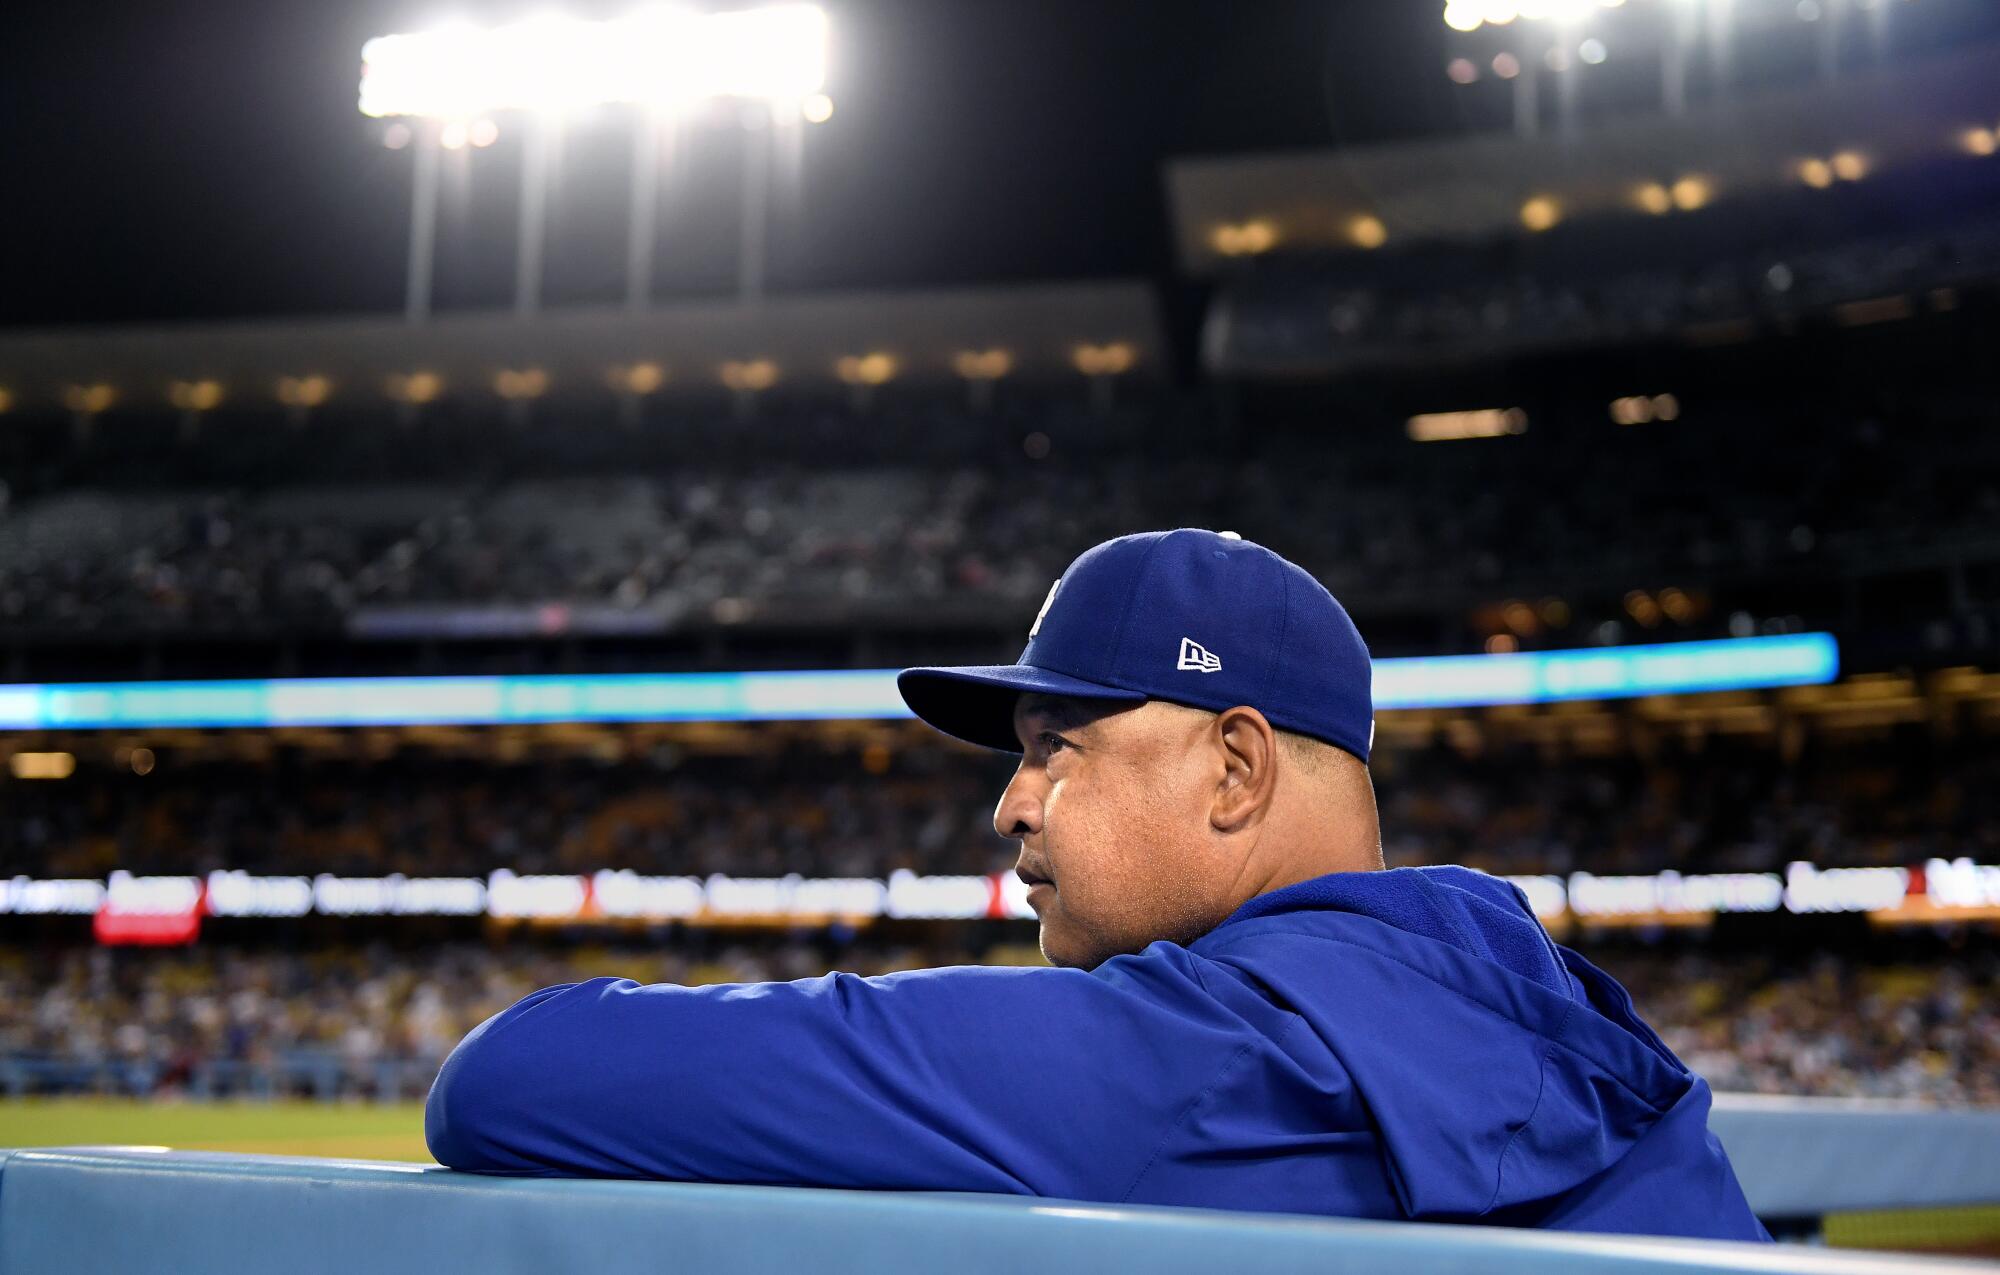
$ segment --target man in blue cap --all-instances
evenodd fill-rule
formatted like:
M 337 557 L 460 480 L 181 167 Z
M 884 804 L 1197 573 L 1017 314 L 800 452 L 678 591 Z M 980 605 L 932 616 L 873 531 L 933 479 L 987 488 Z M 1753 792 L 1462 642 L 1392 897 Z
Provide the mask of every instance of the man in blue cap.
M 538 991 L 472 1032 L 445 1063 L 426 1108 L 426 1138 L 442 1164 L 479 1171 L 1013 1193 L 1076 1199 L 1756 1240 L 1766 1239 L 1706 1122 L 1710 1092 L 1645 1026 L 1616 982 L 1550 939 L 1511 884 L 1461 867 L 1384 870 L 1367 760 L 1373 736 L 1370 657 L 1346 612 L 1310 575 L 1236 535 L 1185 529 L 1116 538 L 1083 553 L 1053 586 L 1014 665 L 905 670 L 898 685 L 914 713 L 950 735 L 1022 756 L 994 814 L 998 831 L 1021 842 L 1019 867 L 1052 969 L 960 968 L 689 989 L 604 978 Z

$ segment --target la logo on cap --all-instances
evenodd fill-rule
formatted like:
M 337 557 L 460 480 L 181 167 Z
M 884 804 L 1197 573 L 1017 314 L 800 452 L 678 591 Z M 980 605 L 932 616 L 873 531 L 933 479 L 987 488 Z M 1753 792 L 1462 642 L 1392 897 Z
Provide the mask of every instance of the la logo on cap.
M 1036 636 L 1055 598 L 1062 581 L 1060 576 L 1053 583 L 1030 628 L 1028 635 L 1031 639 Z
M 1219 672 L 1221 668 L 1221 660 L 1200 644 L 1184 636 L 1181 640 L 1177 665 L 1177 670 L 1210 673 Z

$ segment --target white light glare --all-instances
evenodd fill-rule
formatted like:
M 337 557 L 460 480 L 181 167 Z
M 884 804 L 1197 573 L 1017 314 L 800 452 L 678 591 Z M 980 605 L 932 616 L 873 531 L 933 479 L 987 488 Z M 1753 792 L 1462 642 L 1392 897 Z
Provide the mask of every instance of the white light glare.
M 1471 32 L 1486 24 L 1504 26 L 1517 20 L 1532 21 L 1552 20 L 1560 24 L 1573 24 L 1582 22 L 1593 9 L 1621 7 L 1625 0 L 1448 0 L 1444 10 L 1444 21 L 1456 31 Z
M 718 97 L 795 100 L 816 94 L 825 82 L 827 19 L 815 5 L 792 4 L 706 15 L 657 6 L 623 19 L 594 22 L 549 15 L 490 29 L 455 26 L 429 32 L 381 36 L 364 44 L 359 109 L 369 116 L 421 116 L 461 121 L 499 110 L 519 109 L 557 113 L 615 101 L 665 104 Z

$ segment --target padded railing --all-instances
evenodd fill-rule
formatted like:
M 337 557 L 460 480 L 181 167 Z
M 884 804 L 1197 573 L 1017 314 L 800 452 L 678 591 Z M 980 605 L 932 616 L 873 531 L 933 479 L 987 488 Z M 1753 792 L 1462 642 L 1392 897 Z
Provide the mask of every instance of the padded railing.
M 1326 1220 L 1192 1210 L 1094 1207 L 1007 1197 L 922 1195 L 663 1183 L 484 1178 L 431 1167 L 201 1153 L 104 1150 L 12 1152 L 0 1166 L 0 1273 L 76 1275 L 283 1272 L 287 1275 L 435 1275 L 449 1271 L 508 1273 L 817 1272 L 871 1275 L 948 1271 L 954 1275 L 1117 1270 L 1243 1275 L 1280 1271 L 1506 1274 L 1793 1272 L 1803 1275 L 1879 1275 L 1908 1270 L 1906 1259 L 1822 1252 L 1709 1242 L 1545 1234 L 1481 1228 Z
M 1756 1272 L 1838 1275 L 1910 1270 L 1921 1259 L 1784 1247 L 1281 1216 L 1192 1209 L 1106 1207 L 1000 1196 L 810 1190 L 688 1184 L 479 1177 L 430 1166 L 122 1148 L 0 1151 L 0 1275 L 282 1271 L 287 1275 L 554 1272 L 851 1272 L 881 1275 L 948 1270 L 952 1275 L 1117 1270 L 1243 1275 L 1280 1271 L 1510 1274 Z M 1812 1216 L 1839 1209 L 2000 1202 L 2000 1111 L 1934 1113 L 1891 1105 L 1738 1099 L 1722 1102 L 1714 1120 L 1754 1204 L 1764 1216 Z
M 1946 1110 L 1893 1101 L 1719 1095 L 1710 1119 L 1710 1128 L 1723 1142 L 1753 1210 L 1762 1218 L 1814 1217 L 1840 1211 L 2000 1204 L 2000 1108 Z

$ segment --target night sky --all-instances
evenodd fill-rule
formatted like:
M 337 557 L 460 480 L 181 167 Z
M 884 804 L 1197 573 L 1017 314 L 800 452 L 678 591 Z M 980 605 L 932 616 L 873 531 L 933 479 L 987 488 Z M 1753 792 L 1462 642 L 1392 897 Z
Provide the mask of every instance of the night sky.
M 1506 90 L 1497 81 L 1460 89 L 1442 73 L 1454 47 L 1435 0 L 823 0 L 834 30 L 833 121 L 810 130 L 797 192 L 773 214 L 770 286 L 775 291 L 910 287 L 1172 273 L 1161 164 L 1174 156 L 1336 146 L 1506 124 Z M 427 27 L 450 16 L 497 24 L 538 10 L 533 0 L 191 0 L 14 6 L 0 54 L 0 327 L 399 310 L 402 301 L 411 153 L 388 150 L 355 105 L 360 48 L 368 36 Z M 615 302 L 621 294 L 629 141 L 614 112 L 568 132 L 552 205 L 546 296 L 551 305 Z M 742 134 L 720 124 L 698 132 L 665 177 L 658 243 L 660 297 L 728 294 L 733 283 Z M 438 308 L 505 305 L 511 294 L 519 139 L 504 116 L 502 141 L 447 184 L 439 229 Z M 1901 0 L 1896 21 L 1911 29 L 1931 25 L 1933 46 L 2000 23 L 1992 0 Z M 566 0 L 563 11 L 590 18 L 624 13 L 631 0 Z M 1767 19 L 1789 19 L 1788 0 L 1737 0 L 1770 9 Z
M 1326 145 L 1459 126 L 1463 105 L 1439 71 L 1446 34 L 1431 3 L 1406 0 L 1209 0 L 825 0 L 838 44 L 830 84 L 835 120 L 810 130 L 798 216 L 780 215 L 771 246 L 774 290 L 898 287 L 1167 272 L 1170 266 L 1160 164 L 1175 155 Z M 354 105 L 361 43 L 371 35 L 425 27 L 450 14 L 493 23 L 527 15 L 530 5 L 429 0 L 185 0 L 178 4 L 17 5 L 0 60 L 0 150 L 8 173 L 0 210 L 0 325 L 34 325 L 393 310 L 401 306 L 410 153 L 388 151 Z M 555 205 L 547 295 L 553 304 L 617 299 L 622 259 L 627 145 L 622 129 L 601 121 L 569 136 Z M 704 131 L 662 208 L 661 296 L 727 292 L 732 278 L 736 138 L 722 126 Z M 473 190 L 448 204 L 440 230 L 440 307 L 504 304 L 511 282 L 515 157 L 504 141 L 474 160 Z M 565 12 L 608 17 L 626 6 L 570 4 Z

